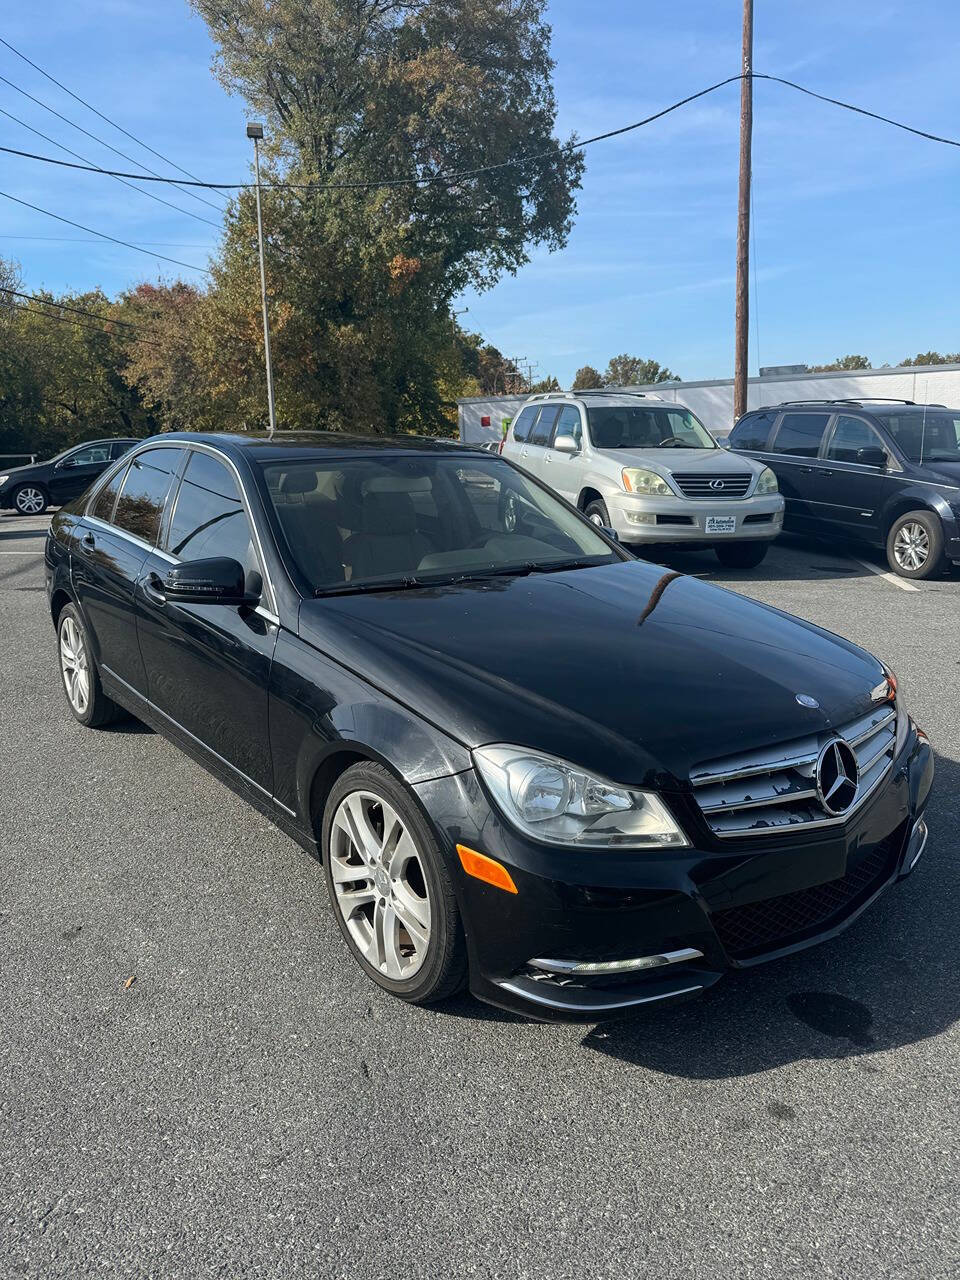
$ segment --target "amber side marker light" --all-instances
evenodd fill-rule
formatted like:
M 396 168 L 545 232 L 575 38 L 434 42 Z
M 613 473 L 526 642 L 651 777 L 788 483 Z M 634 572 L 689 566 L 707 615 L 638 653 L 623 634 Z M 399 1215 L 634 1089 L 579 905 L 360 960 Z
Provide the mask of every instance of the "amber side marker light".
M 508 870 L 499 862 L 466 846 L 457 844 L 456 849 L 463 869 L 470 876 L 510 893 L 517 894 L 518 890 Z

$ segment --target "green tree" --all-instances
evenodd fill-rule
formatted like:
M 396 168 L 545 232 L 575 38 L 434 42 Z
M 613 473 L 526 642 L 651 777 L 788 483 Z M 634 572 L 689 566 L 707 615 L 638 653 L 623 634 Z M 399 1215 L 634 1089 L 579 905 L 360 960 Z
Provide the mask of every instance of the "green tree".
M 852 354 L 837 358 L 833 363 L 816 366 L 809 366 L 809 372 L 850 371 L 870 369 L 872 366 L 867 356 Z
M 904 366 L 923 365 L 932 365 L 950 363 L 960 363 L 960 353 L 948 354 L 944 355 L 934 351 L 929 351 L 925 353 L 918 353 L 915 357 L 905 359 L 900 363 Z
M 541 393 L 561 390 L 560 385 L 556 377 L 549 376 L 544 379 L 531 385 L 528 390 L 532 393 Z
M 572 385 L 572 390 L 600 389 L 604 386 L 603 378 L 599 371 L 590 365 L 586 365 L 577 370 Z
M 668 381 L 680 381 L 679 377 L 655 360 L 622 354 L 611 358 L 603 377 L 604 385 L 611 386 L 645 385 Z
M 483 289 L 527 262 L 532 246 L 561 247 L 567 240 L 583 166 L 582 155 L 552 136 L 556 111 L 544 0 L 272 0 L 192 0 L 217 45 L 216 71 L 224 84 L 266 118 L 265 178 L 322 187 L 267 191 L 264 216 L 270 242 L 267 261 L 279 420 L 286 425 L 329 425 L 388 431 L 445 427 L 441 370 L 449 362 L 451 300 L 468 285 Z M 211 289 L 210 330 L 232 371 L 231 385 L 245 420 L 264 420 L 262 348 L 250 329 L 258 317 L 254 206 L 249 191 L 234 201 Z M 435 180 L 452 171 L 478 171 L 453 183 Z M 518 167 L 506 162 L 531 153 L 537 162 Z M 385 178 L 396 186 L 364 189 Z

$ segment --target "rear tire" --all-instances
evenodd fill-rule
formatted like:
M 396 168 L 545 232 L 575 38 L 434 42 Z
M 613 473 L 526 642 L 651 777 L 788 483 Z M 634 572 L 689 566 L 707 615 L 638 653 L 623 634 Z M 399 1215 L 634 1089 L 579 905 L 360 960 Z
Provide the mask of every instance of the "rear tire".
M 72 714 L 83 726 L 92 728 L 102 727 L 124 717 L 125 711 L 105 695 L 92 654 L 88 633 L 77 607 L 69 603 L 60 613 L 57 624 L 59 666 L 65 695 Z
M 768 542 L 738 542 L 716 545 L 714 549 L 718 559 L 723 566 L 730 568 L 756 568 L 764 559 L 768 550 Z
M 466 945 L 452 881 L 439 845 L 425 817 L 405 785 L 379 764 L 364 761 L 347 769 L 336 782 L 325 804 L 322 827 L 323 861 L 330 900 L 339 929 L 359 965 L 376 984 L 389 993 L 413 1004 L 437 1003 L 463 989 L 467 975 Z
M 941 522 L 935 514 L 924 510 L 915 510 L 899 517 L 891 526 L 886 541 L 886 553 L 889 566 L 894 573 L 908 579 L 926 579 L 937 575 L 942 571 L 944 563 L 944 540 Z
M 605 504 L 600 498 L 589 503 L 585 509 L 585 514 L 592 523 L 603 528 L 611 528 L 610 520 L 607 508 Z
M 14 491 L 12 497 L 13 508 L 22 516 L 35 516 L 43 514 L 49 505 L 49 496 L 41 484 L 27 482 L 17 487 Z

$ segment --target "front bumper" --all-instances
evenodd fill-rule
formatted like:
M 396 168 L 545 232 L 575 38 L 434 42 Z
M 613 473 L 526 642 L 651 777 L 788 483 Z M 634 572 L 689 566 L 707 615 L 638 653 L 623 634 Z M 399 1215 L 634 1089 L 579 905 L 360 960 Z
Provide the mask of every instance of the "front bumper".
M 613 528 L 623 543 L 696 543 L 714 545 L 718 542 L 772 539 L 782 531 L 785 501 L 780 493 L 741 499 L 700 500 L 677 497 L 647 497 L 635 494 L 615 493 L 604 498 Z M 711 517 L 734 517 L 735 525 L 731 532 L 707 532 L 706 522 Z
M 667 798 L 696 847 L 673 852 L 578 851 L 537 844 L 512 831 L 491 807 L 473 771 L 422 783 L 416 789 L 450 853 L 471 963 L 471 991 L 481 999 L 526 1015 L 554 1020 L 595 1021 L 668 1000 L 694 997 L 729 972 L 797 951 L 840 933 L 891 883 L 911 872 L 927 840 L 923 814 L 935 770 L 930 745 L 912 733 L 881 786 L 845 827 L 778 836 L 759 848 L 755 842 L 719 843 L 706 826 L 693 799 L 681 791 Z M 464 874 L 453 850 L 460 842 L 505 864 L 518 891 L 511 895 Z M 544 960 L 594 964 L 652 957 L 668 957 L 655 967 L 615 974 L 558 973 L 530 962 Z

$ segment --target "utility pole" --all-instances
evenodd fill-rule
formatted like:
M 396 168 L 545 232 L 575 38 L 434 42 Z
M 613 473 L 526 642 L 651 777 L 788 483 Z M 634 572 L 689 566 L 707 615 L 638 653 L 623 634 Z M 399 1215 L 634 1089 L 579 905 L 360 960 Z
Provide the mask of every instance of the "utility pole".
M 256 192 L 256 200 L 260 272 L 263 318 L 264 342 L 267 386 L 269 433 L 270 437 L 274 434 L 276 427 L 272 364 L 270 344 L 268 314 L 261 201 L 261 188 L 259 158 L 259 142 L 264 136 L 263 124 L 249 123 L 246 128 L 247 137 L 253 139 L 255 156 Z
M 734 409 L 734 421 L 747 411 L 749 302 L 749 253 L 753 86 L 752 81 L 753 53 L 753 0 L 744 0 L 743 15 L 739 174 L 739 190 L 736 277 Z

